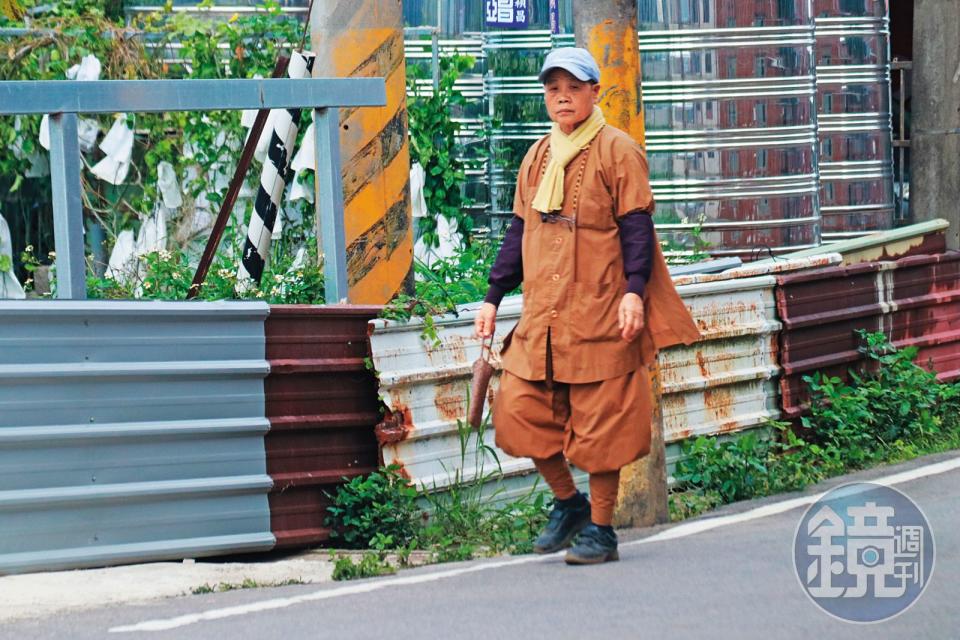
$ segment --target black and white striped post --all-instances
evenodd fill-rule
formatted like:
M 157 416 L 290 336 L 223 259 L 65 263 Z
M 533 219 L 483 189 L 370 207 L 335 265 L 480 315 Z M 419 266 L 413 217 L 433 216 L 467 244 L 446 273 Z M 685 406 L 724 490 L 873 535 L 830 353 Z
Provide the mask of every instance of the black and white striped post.
M 287 184 L 292 178 L 290 168 L 301 117 L 301 109 L 284 109 L 273 112 L 270 144 L 262 168 L 260 182 L 252 214 L 248 226 L 247 235 L 238 271 L 237 288 L 240 292 L 246 289 L 250 280 L 260 283 L 266 262 L 269 256 L 273 230 L 282 205 L 283 195 Z M 311 78 L 315 57 L 312 53 L 294 52 L 291 57 L 287 75 L 292 79 Z

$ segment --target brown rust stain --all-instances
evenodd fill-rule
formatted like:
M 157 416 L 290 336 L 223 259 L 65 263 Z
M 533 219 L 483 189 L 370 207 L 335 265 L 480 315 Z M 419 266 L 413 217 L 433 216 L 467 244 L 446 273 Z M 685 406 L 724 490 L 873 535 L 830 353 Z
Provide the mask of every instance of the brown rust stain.
M 452 358 L 454 362 L 463 363 L 467 363 L 467 358 L 465 342 L 465 337 L 458 335 L 453 335 L 448 342 L 448 346 Z
M 466 419 L 466 402 L 465 391 L 462 382 L 455 382 L 441 384 L 436 387 L 436 392 L 434 402 L 439 414 L 444 420 L 451 421 L 463 420 Z
M 722 387 L 711 389 L 707 389 L 704 393 L 704 401 L 709 416 L 714 418 L 718 421 L 726 422 L 733 418 L 734 397 L 729 388 Z
M 706 359 L 701 350 L 698 349 L 696 353 L 696 357 L 698 365 L 701 375 L 705 378 L 709 377 L 709 371 L 708 371 Z
M 403 441 L 408 437 L 413 428 L 413 422 L 411 413 L 409 408 L 395 403 L 394 409 L 386 409 L 384 419 L 375 428 L 375 435 L 378 442 L 381 447 Z

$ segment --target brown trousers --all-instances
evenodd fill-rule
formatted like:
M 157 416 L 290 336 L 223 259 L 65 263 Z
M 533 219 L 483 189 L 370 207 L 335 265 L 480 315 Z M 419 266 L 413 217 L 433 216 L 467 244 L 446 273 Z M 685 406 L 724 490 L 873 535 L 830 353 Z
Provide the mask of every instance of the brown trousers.
M 591 473 L 614 472 L 650 452 L 652 399 L 647 367 L 641 368 L 619 377 L 592 383 L 572 384 L 544 381 L 527 381 L 504 370 L 493 406 L 493 419 L 496 445 L 511 456 L 545 459 L 561 453 L 577 467 Z

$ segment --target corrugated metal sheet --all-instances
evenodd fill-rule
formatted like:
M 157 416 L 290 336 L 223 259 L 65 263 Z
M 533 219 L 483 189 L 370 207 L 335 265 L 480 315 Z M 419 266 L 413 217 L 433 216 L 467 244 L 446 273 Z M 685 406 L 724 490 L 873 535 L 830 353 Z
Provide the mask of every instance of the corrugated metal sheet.
M 324 492 L 333 492 L 342 479 L 368 473 L 378 468 L 378 451 L 373 429 L 380 419 L 376 379 L 364 361 L 369 356 L 368 323 L 380 313 L 380 306 L 273 306 L 265 325 L 266 355 L 272 368 L 265 382 L 266 410 L 272 428 L 265 438 L 267 470 L 275 482 L 270 497 L 271 526 L 279 547 L 300 546 L 319 543 L 328 539 L 330 530 L 323 525 L 329 500 Z
M 837 264 L 842 259 L 838 253 L 762 264 L 751 264 L 722 273 L 674 277 L 674 283 L 701 330 L 703 340 L 691 346 L 680 345 L 661 351 L 658 356 L 662 388 L 661 402 L 668 474 L 672 474 L 681 455 L 681 442 L 687 438 L 702 435 L 727 434 L 760 427 L 779 416 L 777 338 L 781 325 L 777 318 L 774 294 L 776 279 L 772 274 L 797 271 Z
M 937 254 L 946 251 L 945 231 L 949 228 L 949 221 L 942 219 L 935 219 L 895 229 L 832 243 L 827 246 L 803 250 L 780 256 L 784 259 L 792 259 L 815 256 L 826 251 L 840 253 L 843 257 L 843 264 L 850 265 L 866 262 L 885 260 L 893 260 L 908 256 Z M 770 259 L 756 262 L 755 264 L 769 264 L 776 261 Z
M 784 416 L 793 419 L 801 415 L 809 398 L 802 377 L 817 371 L 846 378 L 847 370 L 861 363 L 857 330 L 882 331 L 897 347 L 916 346 L 920 349 L 917 362 L 935 369 L 942 379 L 952 380 L 960 376 L 960 332 L 957 328 L 960 317 L 960 252 L 950 252 L 945 254 L 907 257 L 896 261 L 875 262 L 827 268 L 806 273 L 779 276 L 776 295 L 778 311 L 784 325 L 780 338 L 780 357 L 784 375 L 781 381 L 781 402 Z
M 665 350 L 659 356 L 663 394 L 663 426 L 670 470 L 679 455 L 679 440 L 696 434 L 731 432 L 757 426 L 778 415 L 775 378 L 777 374 L 776 335 L 780 327 L 775 313 L 773 272 L 837 263 L 837 254 L 758 267 L 751 265 L 722 274 L 705 274 L 676 277 L 678 289 L 704 333 L 704 340 L 696 345 Z M 476 477 L 480 465 L 486 474 L 498 468 L 492 456 L 475 456 L 476 440 L 469 441 L 467 458 L 462 459 L 458 424 L 465 416 L 472 362 L 479 356 L 480 342 L 471 337 L 477 304 L 461 308 L 459 317 L 440 319 L 436 323 L 440 345 L 435 348 L 421 340 L 422 324 L 375 321 L 371 342 L 373 358 L 379 374 L 381 393 L 390 411 L 377 430 L 385 462 L 401 463 L 408 476 L 425 490 L 444 489 L 460 474 L 464 479 Z M 497 450 L 505 479 L 501 497 L 513 497 L 528 489 L 537 477 L 529 460 L 512 458 Z M 498 343 L 520 317 L 522 298 L 505 298 L 498 313 Z M 486 445 L 495 442 L 492 429 L 485 434 Z M 578 482 L 586 481 L 584 474 L 578 474 Z
M 384 462 L 400 464 L 408 477 L 420 488 L 427 491 L 442 490 L 453 484 L 458 477 L 467 481 L 498 470 L 498 463 L 492 456 L 477 454 L 477 435 L 472 434 L 465 448 L 466 456 L 461 456 L 460 428 L 465 420 L 472 364 L 480 356 L 480 342 L 472 338 L 474 317 L 479 304 L 461 306 L 458 318 L 448 317 L 435 321 L 440 346 L 429 345 L 421 339 L 422 322 L 399 323 L 378 320 L 373 323 L 374 331 L 370 337 L 373 359 L 379 378 L 381 395 L 389 410 L 385 420 L 376 428 Z M 504 478 L 497 497 L 503 499 L 515 498 L 528 490 L 538 476 L 529 460 L 511 457 L 498 449 L 497 453 Z M 499 352 L 503 338 L 519 319 L 523 300 L 518 296 L 504 299 L 500 306 L 495 351 Z M 492 446 L 495 442 L 492 428 L 484 434 L 484 442 Z M 585 487 L 586 476 L 581 473 L 575 477 Z M 498 376 L 490 384 L 495 390 Z
M 0 573 L 66 568 L 271 549 L 267 495 L 272 482 L 265 471 L 263 438 L 269 424 L 264 417 L 263 378 L 269 369 L 264 357 L 263 320 L 269 308 L 256 303 L 30 302 L 0 302 Z

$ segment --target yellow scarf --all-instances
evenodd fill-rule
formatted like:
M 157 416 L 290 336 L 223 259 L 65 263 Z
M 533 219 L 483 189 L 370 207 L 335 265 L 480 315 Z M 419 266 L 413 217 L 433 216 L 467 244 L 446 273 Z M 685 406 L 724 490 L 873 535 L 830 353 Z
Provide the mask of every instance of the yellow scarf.
M 543 213 L 548 213 L 563 208 L 565 167 L 571 161 L 590 143 L 605 124 L 605 119 L 599 107 L 595 105 L 592 114 L 576 129 L 568 136 L 562 132 L 557 123 L 553 124 L 550 136 L 550 146 L 551 156 L 532 203 L 533 209 Z

